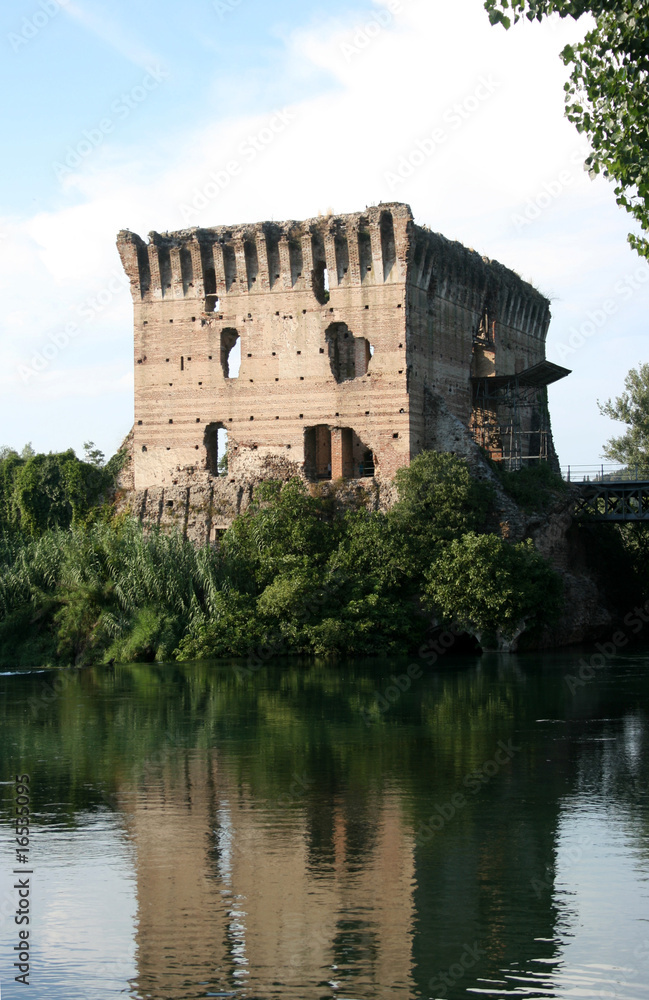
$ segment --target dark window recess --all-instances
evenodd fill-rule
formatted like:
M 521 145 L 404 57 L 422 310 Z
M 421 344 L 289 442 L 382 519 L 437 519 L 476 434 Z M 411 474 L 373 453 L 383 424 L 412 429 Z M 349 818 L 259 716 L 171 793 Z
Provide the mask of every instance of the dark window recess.
M 185 357 L 181 356 L 180 363 L 180 369 L 181 371 L 184 370 L 184 358 Z
M 304 466 L 307 477 L 312 480 L 332 480 L 332 464 L 331 431 L 327 425 L 318 425 L 314 427 L 308 427 L 304 429 L 304 456 L 305 462 Z
M 204 291 L 205 295 L 204 310 L 207 314 L 217 312 L 220 307 L 220 301 L 217 294 L 216 283 L 215 267 L 207 267 L 204 272 Z
M 370 450 L 364 450 L 363 457 L 361 463 L 359 463 L 359 476 L 362 477 L 369 478 L 373 477 L 375 473 L 375 469 L 373 452 Z
M 383 266 L 383 280 L 386 281 L 390 275 L 396 260 L 396 253 L 393 220 L 391 213 L 387 211 L 381 214 L 380 225 L 380 232 Z
M 137 421 L 138 425 L 142 425 L 142 420 L 139 420 Z
M 345 323 L 340 322 L 330 324 L 326 331 L 325 336 L 327 342 L 331 372 L 338 383 L 358 377 L 366 374 L 371 355 L 369 342 L 364 338 L 355 338 L 351 333 Z
M 398 432 L 394 432 L 396 433 L 393 433 L 393 438 L 396 439 L 399 437 L 399 433 Z
M 344 277 L 347 273 L 349 265 L 349 250 L 347 238 L 341 233 L 334 234 L 334 247 L 336 266 L 337 283 L 340 285 L 343 281 Z
M 173 424 L 173 419 L 169 419 L 169 424 Z
M 174 504 L 174 502 L 173 500 L 170 500 L 166 501 L 166 506 L 169 508 L 173 508 Z
M 142 452 L 147 452 L 147 447 L 146 445 L 142 445 Z

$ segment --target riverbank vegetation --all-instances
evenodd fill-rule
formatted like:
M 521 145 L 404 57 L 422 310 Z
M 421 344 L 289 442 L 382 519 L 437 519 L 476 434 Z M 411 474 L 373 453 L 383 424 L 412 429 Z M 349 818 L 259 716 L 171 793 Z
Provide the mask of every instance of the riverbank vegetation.
M 338 514 L 332 497 L 313 495 L 301 481 L 263 483 L 252 505 L 225 534 L 219 547 L 196 547 L 179 536 L 148 531 L 127 515 L 116 516 L 106 500 L 118 461 L 104 467 L 90 449 L 84 463 L 71 452 L 50 456 L 5 454 L 0 461 L 0 513 L 3 531 L 0 547 L 0 662 L 13 666 L 243 656 L 262 645 L 284 653 L 331 654 L 370 654 L 407 651 L 421 644 L 434 623 L 463 631 L 488 643 L 504 642 L 551 622 L 560 611 L 561 585 L 558 576 L 529 545 L 510 545 L 487 530 L 494 497 L 490 483 L 473 480 L 464 461 L 449 454 L 425 453 L 397 474 L 398 502 L 386 513 L 357 509 Z

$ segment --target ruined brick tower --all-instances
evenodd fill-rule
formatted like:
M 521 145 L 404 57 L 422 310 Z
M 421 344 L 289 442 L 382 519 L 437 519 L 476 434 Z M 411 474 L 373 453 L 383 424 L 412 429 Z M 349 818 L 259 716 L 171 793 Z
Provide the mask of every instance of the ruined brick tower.
M 298 474 L 312 480 L 361 479 L 389 480 L 423 448 L 461 450 L 458 439 L 470 435 L 496 458 L 515 463 L 554 456 L 544 386 L 568 372 L 545 362 L 545 340 L 550 318 L 548 300 L 510 270 L 415 224 L 409 206 L 394 202 L 347 215 L 150 234 L 148 244 L 130 231 L 119 232 L 118 249 L 131 284 L 135 314 L 135 384 L 134 485 L 146 504 L 174 506 L 185 489 L 185 519 L 190 516 L 193 489 L 210 511 L 204 531 L 226 524 L 241 505 L 234 493 L 244 484 L 264 476 Z M 240 347 L 241 364 L 235 378 L 233 355 Z

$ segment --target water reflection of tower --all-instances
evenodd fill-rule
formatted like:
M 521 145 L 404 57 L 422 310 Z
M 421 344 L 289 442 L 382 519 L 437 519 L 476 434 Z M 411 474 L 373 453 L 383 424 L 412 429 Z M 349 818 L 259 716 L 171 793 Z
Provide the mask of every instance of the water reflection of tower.
M 134 985 L 138 995 L 185 1000 L 200 994 L 201 989 L 236 990 L 239 984 L 264 996 L 300 995 L 330 981 L 352 981 L 357 988 L 384 988 L 386 983 L 411 989 L 413 845 L 402 820 L 400 797 L 395 793 L 372 796 L 361 805 L 351 797 L 340 796 L 325 806 L 328 850 L 313 835 L 313 813 L 301 801 L 288 805 L 260 801 L 232 778 L 215 751 L 199 756 L 189 755 L 166 766 L 155 787 L 143 792 L 123 789 L 122 799 L 137 855 L 138 924 L 136 935 L 138 972 Z

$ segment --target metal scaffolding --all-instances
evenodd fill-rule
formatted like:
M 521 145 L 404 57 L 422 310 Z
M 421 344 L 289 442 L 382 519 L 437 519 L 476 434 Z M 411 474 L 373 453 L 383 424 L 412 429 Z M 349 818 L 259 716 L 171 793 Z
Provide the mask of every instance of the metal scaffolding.
M 550 456 L 551 433 L 546 393 L 547 386 L 570 374 L 570 370 L 546 361 L 520 372 L 509 375 L 475 376 L 471 378 L 473 390 L 473 407 L 471 428 L 475 441 L 496 461 L 502 462 L 508 469 L 519 469 L 526 462 L 547 461 Z

